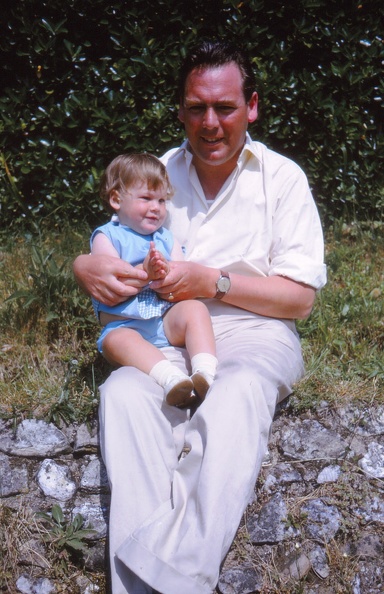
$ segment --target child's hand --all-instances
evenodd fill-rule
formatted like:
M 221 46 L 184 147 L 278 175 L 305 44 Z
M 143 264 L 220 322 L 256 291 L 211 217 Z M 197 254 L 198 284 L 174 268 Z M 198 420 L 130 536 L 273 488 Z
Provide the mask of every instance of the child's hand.
M 167 275 L 170 268 L 168 263 L 165 257 L 155 247 L 154 242 L 151 242 L 149 251 L 143 263 L 143 268 L 147 273 L 150 281 L 155 280 L 159 280 L 164 279 Z

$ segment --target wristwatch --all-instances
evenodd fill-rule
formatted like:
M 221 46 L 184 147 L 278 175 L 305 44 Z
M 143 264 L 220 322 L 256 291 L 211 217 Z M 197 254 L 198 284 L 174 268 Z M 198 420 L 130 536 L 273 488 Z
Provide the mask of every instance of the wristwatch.
M 230 278 L 228 272 L 220 270 L 220 276 L 216 283 L 216 293 L 215 298 L 220 299 L 222 299 L 228 292 L 230 290 L 231 284 Z

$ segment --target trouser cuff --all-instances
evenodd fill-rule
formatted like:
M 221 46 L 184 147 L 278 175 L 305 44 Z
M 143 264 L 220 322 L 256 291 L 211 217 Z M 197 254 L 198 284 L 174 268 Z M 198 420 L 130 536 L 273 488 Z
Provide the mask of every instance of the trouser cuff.
M 181 574 L 173 567 L 163 561 L 156 556 L 131 535 L 119 548 L 116 553 L 117 557 L 134 573 L 140 577 L 147 584 L 157 590 L 165 594 L 198 594 L 212 594 L 212 588 L 207 584 L 201 584 L 191 577 Z

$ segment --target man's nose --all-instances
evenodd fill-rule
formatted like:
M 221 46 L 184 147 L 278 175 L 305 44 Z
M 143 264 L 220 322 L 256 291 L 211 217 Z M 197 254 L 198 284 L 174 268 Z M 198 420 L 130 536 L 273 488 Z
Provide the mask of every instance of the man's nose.
M 204 119 L 203 123 L 206 128 L 210 128 L 210 129 L 214 128 L 218 126 L 218 120 L 216 112 L 214 108 L 212 107 L 208 107 L 205 111 L 204 115 Z

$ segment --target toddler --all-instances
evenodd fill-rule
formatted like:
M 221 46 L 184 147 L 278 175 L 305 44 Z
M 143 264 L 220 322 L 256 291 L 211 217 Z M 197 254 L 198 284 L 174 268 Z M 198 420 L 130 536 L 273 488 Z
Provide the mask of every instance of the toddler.
M 111 222 L 97 228 L 91 236 L 91 254 L 104 254 L 122 258 L 133 265 L 144 268 L 148 275 L 148 284 L 134 297 L 114 307 L 109 307 L 93 299 L 95 311 L 103 328 L 98 341 L 98 348 L 109 362 L 116 365 L 133 366 L 148 374 L 163 387 L 165 400 L 170 406 L 187 407 L 199 399 L 203 400 L 215 376 L 217 364 L 214 335 L 208 310 L 203 302 L 196 300 L 188 300 L 172 303 L 159 297 L 150 287 L 151 281 L 165 278 L 169 271 L 169 260 L 183 260 L 183 254 L 180 246 L 168 230 L 162 227 L 167 215 L 166 204 L 173 192 L 164 165 L 154 156 L 144 153 L 117 156 L 108 166 L 101 179 L 100 194 L 105 206 L 114 212 Z M 170 345 L 186 348 L 191 360 L 192 374 L 190 378 L 167 359 L 160 349 Z M 168 299 L 174 298 L 171 292 Z

